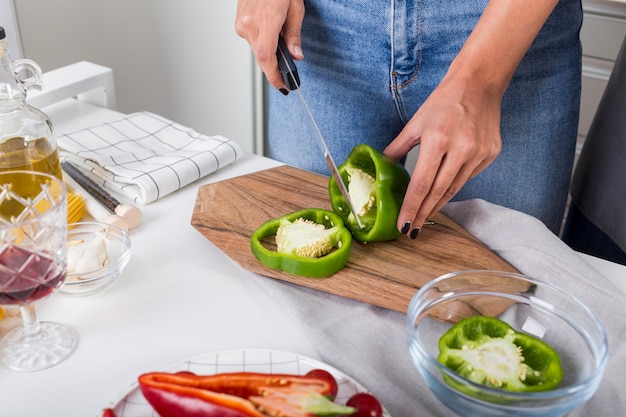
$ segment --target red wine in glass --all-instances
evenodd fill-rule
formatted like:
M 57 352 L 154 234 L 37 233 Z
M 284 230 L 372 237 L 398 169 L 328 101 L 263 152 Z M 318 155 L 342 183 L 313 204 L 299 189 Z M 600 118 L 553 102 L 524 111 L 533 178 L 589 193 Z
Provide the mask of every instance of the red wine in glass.
M 30 372 L 48 368 L 57 364 L 69 356 L 76 345 L 76 337 L 72 329 L 62 324 L 48 321 L 38 321 L 34 305 L 41 299 L 50 295 L 62 285 L 66 277 L 67 233 L 67 191 L 61 178 L 34 171 L 0 171 L 0 305 L 12 305 L 19 306 L 22 323 L 5 334 L 0 339 L 0 362 L 10 369 L 19 372 Z
M 27 249 L 18 246 L 10 245 L 0 252 L 0 265 L 4 265 L 0 272 L 0 281 L 5 283 L 0 290 L 0 305 L 20 305 L 29 304 L 50 294 L 61 285 L 65 276 L 65 271 L 55 260 L 40 253 L 35 253 Z

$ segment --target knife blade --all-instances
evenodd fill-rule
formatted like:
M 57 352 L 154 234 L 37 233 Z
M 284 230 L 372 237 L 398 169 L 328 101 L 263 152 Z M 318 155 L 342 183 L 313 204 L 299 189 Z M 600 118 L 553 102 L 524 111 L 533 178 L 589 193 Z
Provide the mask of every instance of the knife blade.
M 363 226 L 344 182 L 331 155 L 327 145 L 307 102 L 300 88 L 300 79 L 295 64 L 282 36 L 279 36 L 277 55 L 279 69 L 285 83 L 290 89 L 296 91 L 304 110 L 308 117 L 314 129 L 316 140 L 333 177 L 345 201 L 346 201 L 356 220 L 359 228 L 363 228 Z

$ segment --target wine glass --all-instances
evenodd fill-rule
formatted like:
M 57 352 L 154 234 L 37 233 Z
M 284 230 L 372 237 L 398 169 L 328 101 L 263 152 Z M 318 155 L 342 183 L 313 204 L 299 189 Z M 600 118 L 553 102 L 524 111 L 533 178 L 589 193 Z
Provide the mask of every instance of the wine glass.
M 52 175 L 31 171 L 0 171 L 0 306 L 19 306 L 23 324 L 9 332 L 0 340 L 0 359 L 9 369 L 25 372 L 45 369 L 62 361 L 74 350 L 76 338 L 72 329 L 60 324 L 49 322 L 38 322 L 33 303 L 51 294 L 61 286 L 65 280 L 67 267 L 67 191 L 62 181 Z

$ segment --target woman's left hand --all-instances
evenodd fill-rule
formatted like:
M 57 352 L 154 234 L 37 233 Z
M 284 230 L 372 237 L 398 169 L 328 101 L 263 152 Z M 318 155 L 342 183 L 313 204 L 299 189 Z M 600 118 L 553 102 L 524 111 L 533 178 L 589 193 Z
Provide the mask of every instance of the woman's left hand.
M 414 115 L 402 131 L 383 152 L 395 160 L 401 159 L 415 146 L 420 145 L 418 158 L 398 219 L 398 229 L 412 238 L 416 237 L 424 223 L 444 206 L 461 188 L 470 179 L 477 175 L 497 157 L 501 148 L 500 123 L 500 93 L 491 94 L 471 80 L 464 80 L 451 77 L 444 79 Z

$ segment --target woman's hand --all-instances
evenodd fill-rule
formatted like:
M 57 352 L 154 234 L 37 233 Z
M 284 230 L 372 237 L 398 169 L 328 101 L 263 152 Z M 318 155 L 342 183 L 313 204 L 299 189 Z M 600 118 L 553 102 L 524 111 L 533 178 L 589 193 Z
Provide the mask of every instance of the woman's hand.
M 386 149 L 385 153 L 397 160 L 403 157 L 416 145 L 420 145 L 418 160 L 412 176 L 398 220 L 398 229 L 415 239 L 425 221 L 444 206 L 460 189 L 467 181 L 477 175 L 494 160 L 501 150 L 500 119 L 500 102 L 514 72 L 522 58 L 559 0 L 545 0 L 529 3 L 524 0 L 491 0 L 463 47 L 452 63 L 445 77 L 408 123 L 403 130 Z
M 501 150 L 500 121 L 500 94 L 491 95 L 481 90 L 472 80 L 444 79 L 415 114 L 402 131 L 384 151 L 388 155 L 397 160 L 402 159 L 415 145 L 420 145 L 418 160 L 412 175 L 398 219 L 398 229 L 412 238 L 416 238 L 422 225 L 445 205 L 461 188 L 470 179 L 479 173 L 493 161 Z
M 276 56 L 279 34 L 283 35 L 288 48 L 295 60 L 303 59 L 301 40 L 301 30 L 304 13 L 304 0 L 238 0 L 237 12 L 235 24 L 236 33 L 247 41 L 250 45 L 260 68 L 264 72 L 269 83 L 285 94 L 289 91 L 282 78 L 278 69 L 278 62 Z

